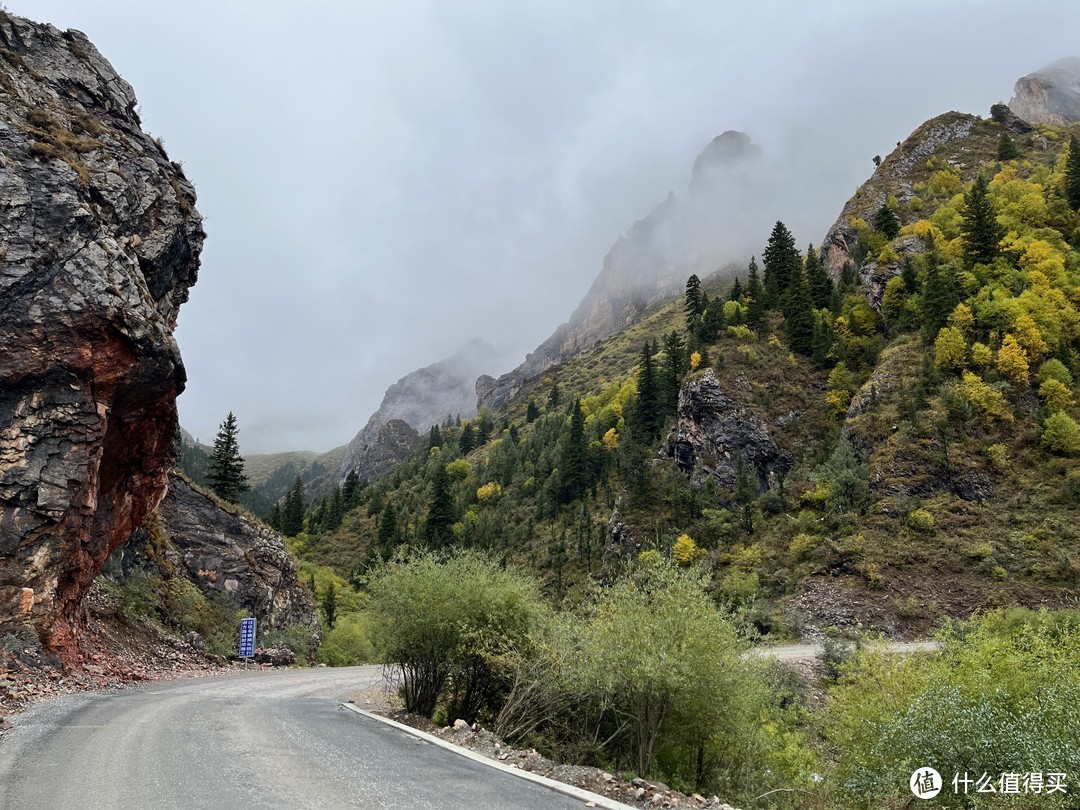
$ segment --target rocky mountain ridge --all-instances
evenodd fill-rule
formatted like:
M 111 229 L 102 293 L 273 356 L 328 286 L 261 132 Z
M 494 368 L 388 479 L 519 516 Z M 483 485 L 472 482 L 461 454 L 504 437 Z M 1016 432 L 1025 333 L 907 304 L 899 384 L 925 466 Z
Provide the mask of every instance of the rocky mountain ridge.
M 494 369 L 499 361 L 499 353 L 488 343 L 478 338 L 470 341 L 450 357 L 405 375 L 386 390 L 379 408 L 349 444 L 340 467 L 339 480 L 343 480 L 353 470 L 363 480 L 373 480 L 407 457 L 419 444 L 419 432 L 426 432 L 432 425 L 444 423 L 449 418 L 472 418 L 477 412 L 476 380 L 486 371 Z
M 754 169 L 762 151 L 745 133 L 729 130 L 714 138 L 695 160 L 686 198 L 681 200 L 672 192 L 617 240 L 604 258 L 601 270 L 567 322 L 561 325 L 514 370 L 498 378 L 484 377 L 477 381 L 476 390 L 479 406 L 499 409 L 515 395 L 528 380 L 596 345 L 601 341 L 640 321 L 651 308 L 681 292 L 688 276 L 695 273 L 704 278 L 748 250 L 744 235 L 734 223 L 743 220 L 735 211 L 740 191 L 756 184 Z

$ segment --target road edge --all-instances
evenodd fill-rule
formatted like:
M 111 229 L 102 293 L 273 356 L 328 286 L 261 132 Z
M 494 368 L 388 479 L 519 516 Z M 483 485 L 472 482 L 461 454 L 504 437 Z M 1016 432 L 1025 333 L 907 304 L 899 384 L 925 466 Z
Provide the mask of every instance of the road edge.
M 580 800 L 587 804 L 592 801 L 593 806 L 607 810 L 638 810 L 631 806 L 590 791 L 518 768 L 514 768 L 410 726 L 372 712 L 366 711 L 351 703 L 339 703 L 340 707 L 403 732 L 478 763 L 545 787 L 568 797 Z

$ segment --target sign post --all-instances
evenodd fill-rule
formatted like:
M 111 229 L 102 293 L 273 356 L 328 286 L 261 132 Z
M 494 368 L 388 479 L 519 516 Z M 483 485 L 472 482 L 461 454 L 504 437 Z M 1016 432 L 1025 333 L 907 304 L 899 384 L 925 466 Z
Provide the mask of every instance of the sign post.
M 245 667 L 249 659 L 254 657 L 256 630 L 256 618 L 245 618 L 241 620 L 239 644 L 239 657 L 245 661 Z

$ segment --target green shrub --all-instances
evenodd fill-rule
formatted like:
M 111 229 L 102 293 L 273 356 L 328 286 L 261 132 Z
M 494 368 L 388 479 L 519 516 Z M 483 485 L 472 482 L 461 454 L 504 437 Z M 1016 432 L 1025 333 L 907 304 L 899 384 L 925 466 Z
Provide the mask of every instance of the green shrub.
M 1080 772 L 1080 632 L 1075 624 L 1045 620 L 1021 622 L 1002 614 L 993 614 L 946 631 L 941 652 L 901 658 L 864 650 L 847 665 L 826 709 L 825 737 L 836 762 L 835 787 L 861 806 L 897 806 L 908 798 L 908 779 L 914 768 L 929 763 L 941 773 Z M 1039 806 L 1063 807 L 1072 799 L 1043 796 Z
M 326 633 L 318 651 L 317 660 L 329 666 L 352 666 L 371 662 L 375 660 L 368 619 L 365 614 L 346 614 L 339 617 L 333 629 Z
M 185 578 L 177 577 L 168 581 L 162 614 L 164 620 L 180 630 L 198 632 L 203 639 L 209 652 L 224 656 L 236 654 L 240 619 L 243 614 L 227 594 L 216 594 L 208 599 L 193 582 Z
M 909 513 L 906 521 L 909 528 L 918 533 L 923 534 L 929 534 L 934 531 L 935 525 L 933 515 L 924 509 L 916 509 Z
M 1052 414 L 1045 420 L 1040 438 L 1040 444 L 1050 451 L 1064 455 L 1074 455 L 1080 452 L 1080 427 L 1066 412 L 1060 411 Z
M 513 569 L 502 569 L 497 563 L 478 553 L 470 552 L 447 558 L 426 554 L 380 566 L 368 579 L 370 615 L 375 653 L 389 666 L 397 668 L 402 678 L 402 692 L 406 709 L 430 718 L 440 698 L 447 699 L 449 715 L 472 722 L 483 708 L 494 708 L 503 668 L 502 657 L 515 645 L 524 642 L 542 614 L 537 581 Z

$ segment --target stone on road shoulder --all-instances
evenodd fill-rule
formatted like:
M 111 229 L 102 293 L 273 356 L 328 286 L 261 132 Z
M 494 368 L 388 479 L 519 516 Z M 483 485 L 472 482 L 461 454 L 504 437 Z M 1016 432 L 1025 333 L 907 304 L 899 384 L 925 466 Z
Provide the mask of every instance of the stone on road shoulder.
M 581 802 L 470 761 L 398 731 L 339 708 L 339 702 L 382 678 L 378 666 L 343 669 L 295 670 L 160 684 L 103 694 L 73 696 L 37 704 L 17 718 L 0 743 L 0 808 L 233 808 L 357 807 L 396 810 L 500 808 L 530 810 L 582 807 Z

